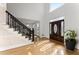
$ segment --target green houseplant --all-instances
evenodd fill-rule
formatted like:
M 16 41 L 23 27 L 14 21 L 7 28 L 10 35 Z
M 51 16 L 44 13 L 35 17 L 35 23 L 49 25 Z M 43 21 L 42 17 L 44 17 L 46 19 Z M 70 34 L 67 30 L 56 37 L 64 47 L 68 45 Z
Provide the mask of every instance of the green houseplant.
M 65 38 L 66 44 L 66 48 L 70 50 L 74 50 L 75 48 L 76 43 L 76 39 L 77 33 L 73 30 L 67 30 L 65 33 Z

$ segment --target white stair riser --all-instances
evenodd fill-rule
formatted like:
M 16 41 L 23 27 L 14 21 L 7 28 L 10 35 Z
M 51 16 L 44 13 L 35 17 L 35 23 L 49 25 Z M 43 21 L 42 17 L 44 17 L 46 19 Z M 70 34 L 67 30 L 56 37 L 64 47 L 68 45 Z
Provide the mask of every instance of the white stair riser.
M 28 39 L 30 38 L 24 38 L 26 37 L 21 35 L 23 34 L 18 34 L 18 31 L 14 31 L 14 29 L 13 28 L 9 28 L 9 26 L 8 25 L 0 24 L 0 51 L 4 51 L 5 50 L 14 48 L 19 47 L 25 45 L 31 44 L 32 42 L 32 41 Z

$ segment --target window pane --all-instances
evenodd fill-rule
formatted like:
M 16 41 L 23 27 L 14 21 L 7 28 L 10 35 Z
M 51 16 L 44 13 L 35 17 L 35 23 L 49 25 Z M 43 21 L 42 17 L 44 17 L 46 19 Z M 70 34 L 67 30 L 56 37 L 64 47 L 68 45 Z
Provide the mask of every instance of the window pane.
M 64 36 L 64 28 L 63 28 L 64 26 L 64 22 L 62 20 L 61 25 L 61 36 Z
M 49 10 L 50 12 L 62 6 L 63 5 L 65 4 L 61 3 L 50 3 L 49 8 L 51 9 Z

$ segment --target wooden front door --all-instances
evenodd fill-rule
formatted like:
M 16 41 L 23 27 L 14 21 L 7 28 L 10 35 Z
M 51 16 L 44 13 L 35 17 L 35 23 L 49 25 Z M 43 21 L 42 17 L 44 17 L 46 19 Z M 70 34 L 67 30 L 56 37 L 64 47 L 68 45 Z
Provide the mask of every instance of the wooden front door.
M 50 22 L 50 39 L 52 40 L 56 40 L 62 42 L 64 42 L 64 20 L 57 20 L 59 21 Z

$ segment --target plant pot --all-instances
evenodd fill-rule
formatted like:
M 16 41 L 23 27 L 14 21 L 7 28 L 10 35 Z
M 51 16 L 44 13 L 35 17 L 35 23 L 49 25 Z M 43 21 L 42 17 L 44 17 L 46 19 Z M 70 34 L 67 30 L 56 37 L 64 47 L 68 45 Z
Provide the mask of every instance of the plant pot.
M 75 49 L 76 41 L 75 39 L 70 39 L 66 40 L 66 48 L 70 50 L 74 50 Z

